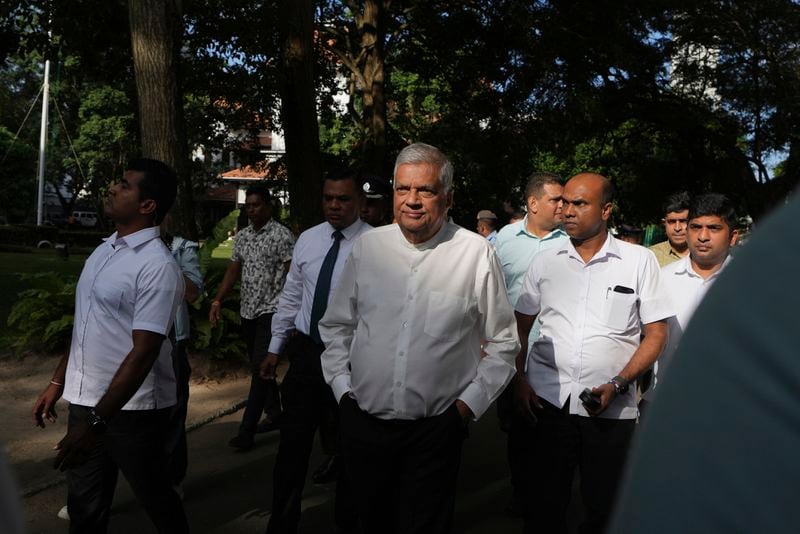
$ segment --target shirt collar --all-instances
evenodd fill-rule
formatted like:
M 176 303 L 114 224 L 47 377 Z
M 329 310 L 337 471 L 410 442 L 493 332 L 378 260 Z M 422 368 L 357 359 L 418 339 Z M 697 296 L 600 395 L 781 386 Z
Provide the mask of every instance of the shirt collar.
M 696 278 L 703 278 L 695 272 L 691 264 L 690 255 L 689 255 L 678 260 L 678 265 L 675 271 L 675 275 L 685 275 Z M 723 262 L 722 266 L 708 278 L 705 280 L 708 281 L 714 279 L 723 271 L 730 262 L 731 258 L 730 252 Z
M 359 218 L 352 224 L 344 229 L 340 230 L 346 240 L 351 240 L 357 236 L 358 236 L 364 225 L 367 225 Z M 326 221 L 326 232 L 329 238 L 333 233 L 338 230 L 335 228 Z
M 403 234 L 398 224 L 395 224 L 402 243 L 408 248 L 421 251 L 436 247 L 440 243 L 448 236 L 458 228 L 458 226 L 450 220 L 446 220 L 442 225 L 435 235 L 426 241 L 421 243 L 415 244 L 409 242 Z
M 104 238 L 104 241 L 109 243 L 113 246 L 117 246 L 123 244 L 131 248 L 136 248 L 153 239 L 160 237 L 160 229 L 156 226 L 148 227 L 123 237 L 117 237 L 118 233 L 115 231 L 112 235 L 107 238 Z
M 526 214 L 520 222 L 514 223 L 520 225 L 515 235 L 523 234 L 528 236 L 542 241 L 566 235 L 565 231 L 560 226 L 555 228 L 543 237 L 539 237 L 529 231 L 527 228 L 528 215 Z
M 610 232 L 607 232 L 607 236 L 606 240 L 601 248 L 588 262 L 584 262 L 580 255 L 577 251 L 571 239 L 567 239 L 559 250 L 557 254 L 567 254 L 572 257 L 587 265 L 594 262 L 598 261 L 610 256 L 621 258 L 618 241 Z
M 258 230 L 255 229 L 252 223 L 249 224 L 248 227 L 253 234 L 258 234 L 268 229 L 269 225 L 270 227 L 273 222 L 274 224 L 274 218 L 271 218 L 267 221 L 266 221 L 264 225 Z

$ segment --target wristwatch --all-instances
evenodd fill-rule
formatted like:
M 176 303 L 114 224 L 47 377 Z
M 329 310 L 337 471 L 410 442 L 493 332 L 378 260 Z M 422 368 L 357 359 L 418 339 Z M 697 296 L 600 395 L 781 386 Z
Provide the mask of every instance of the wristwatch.
M 104 433 L 107 427 L 106 421 L 100 416 L 96 412 L 94 408 L 92 408 L 87 415 L 86 420 L 89 425 L 89 427 L 99 433 Z
M 617 375 L 611 379 L 608 383 L 613 385 L 615 389 L 616 395 L 623 395 L 627 393 L 629 388 L 629 382 L 621 376 Z

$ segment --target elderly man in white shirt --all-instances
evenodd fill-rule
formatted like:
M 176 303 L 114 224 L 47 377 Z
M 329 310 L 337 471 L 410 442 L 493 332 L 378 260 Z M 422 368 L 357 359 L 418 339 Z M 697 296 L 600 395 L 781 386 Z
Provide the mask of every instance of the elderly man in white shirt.
M 658 385 L 661 380 L 691 318 L 708 291 L 731 261 L 730 250 L 736 243 L 738 236 L 738 222 L 734 207 L 726 196 L 718 193 L 706 193 L 691 200 L 689 207 L 687 228 L 686 232 L 689 255 L 661 268 L 662 280 L 675 308 L 675 316 L 668 320 L 668 341 L 654 368 L 653 381 L 651 386 L 644 394 L 639 408 L 644 413 L 646 406 L 653 398 Z
M 448 221 L 448 210 L 452 204 L 452 164 L 437 148 L 417 142 L 403 149 L 396 160 L 394 174 L 394 224 L 366 232 L 353 248 L 319 331 L 326 345 L 322 371 L 340 403 L 341 433 L 346 466 L 356 492 L 363 532 L 434 533 L 450 531 L 460 455 L 467 419 L 480 417 L 514 375 L 513 358 L 519 347 L 501 268 L 491 245 L 483 238 Z M 481 339 L 486 356 L 481 358 Z
M 172 345 L 167 337 L 184 292 L 183 275 L 161 239 L 158 225 L 173 204 L 178 184 L 174 172 L 158 160 L 140 159 L 131 163 L 121 179 L 109 189 L 105 213 L 115 222 L 117 230 L 88 257 L 77 286 L 73 334 L 70 351 L 60 362 L 49 385 L 38 398 L 33 409 L 34 423 L 44 428 L 44 419 L 55 422 L 55 403 L 62 394 L 70 403 L 67 435 L 58 443 L 55 467 L 67 471 L 70 530 L 74 532 L 106 532 L 119 469 L 159 532 L 189 532 L 180 497 L 173 489 L 163 440 L 170 427 L 170 409 L 176 402 L 176 385 L 171 358 Z
M 541 320 L 540 334 L 529 354 L 523 349 L 517 357 L 516 403 L 521 414 L 536 421 L 536 436 L 530 447 L 528 498 L 525 521 L 525 532 L 566 532 L 566 517 L 576 465 L 580 470 L 583 502 L 586 512 L 583 528 L 587 532 L 602 532 L 607 521 L 637 415 L 635 387 L 628 387 L 655 361 L 666 339 L 666 319 L 673 315 L 670 303 L 660 282 L 658 265 L 653 253 L 644 248 L 619 241 L 606 230 L 612 207 L 613 185 L 603 176 L 584 172 L 570 179 L 563 191 L 564 227 L 570 239 L 561 246 L 538 253 L 531 263 L 515 310 L 522 347 L 527 347 L 527 338 L 536 316 Z

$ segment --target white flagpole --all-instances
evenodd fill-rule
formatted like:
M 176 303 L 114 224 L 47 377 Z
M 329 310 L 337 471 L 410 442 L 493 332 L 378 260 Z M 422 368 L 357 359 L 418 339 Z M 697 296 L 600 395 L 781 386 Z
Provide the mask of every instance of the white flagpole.
M 46 145 L 48 122 L 49 77 L 50 65 L 50 61 L 46 59 L 43 92 L 43 99 L 41 123 L 39 159 L 38 180 L 37 224 L 39 227 L 43 222 L 44 193 L 45 163 Z

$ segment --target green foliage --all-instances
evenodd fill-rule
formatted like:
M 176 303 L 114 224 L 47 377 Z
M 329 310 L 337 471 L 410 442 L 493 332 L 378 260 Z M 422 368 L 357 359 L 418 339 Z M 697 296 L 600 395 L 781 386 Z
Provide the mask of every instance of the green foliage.
M 198 300 L 189 307 L 193 325 L 193 334 L 191 344 L 193 349 L 207 354 L 211 357 L 217 359 L 243 359 L 246 351 L 246 345 L 240 334 L 239 295 L 238 285 L 222 303 L 220 322 L 213 329 L 208 318 L 212 298 L 204 296 Z M 212 263 L 213 266 L 206 275 L 205 281 L 208 294 L 215 295 L 224 275 L 225 268 Z
M 246 346 L 240 335 L 239 295 L 237 286 L 222 303 L 221 316 L 217 327 L 213 329 L 208 318 L 211 302 L 221 283 L 227 266 L 227 262 L 212 261 L 213 251 L 227 240 L 230 231 L 234 229 L 240 210 L 235 209 L 215 225 L 210 237 L 205 241 L 198 254 L 201 270 L 204 274 L 206 293 L 188 307 L 193 325 L 191 345 L 194 350 L 204 352 L 217 359 L 242 358 L 246 350 Z
M 90 89 L 82 100 L 78 114 L 81 121 L 77 137 L 74 141 L 74 146 L 88 182 L 86 186 L 96 194 L 100 193 L 110 182 L 122 173 L 124 163 L 131 155 L 135 146 L 130 142 L 134 138 L 135 124 L 131 104 L 125 92 L 111 86 L 102 86 Z M 65 166 L 69 167 L 77 164 L 73 157 L 67 157 L 64 162 Z
M 201 269 L 204 274 L 207 273 L 214 250 L 228 239 L 231 231 L 235 229 L 237 220 L 240 213 L 240 209 L 234 209 L 225 217 L 215 225 L 209 237 L 205 241 L 198 253 L 198 257 Z
M 54 351 L 62 351 L 68 348 L 73 325 L 73 318 L 77 277 L 51 272 L 31 274 L 21 274 L 20 278 L 31 287 L 21 292 L 8 317 L 7 322 L 10 330 L 8 336 L 15 351 L 34 350 L 40 349 Z
M 14 139 L 14 135 L 0 124 L 0 180 L 0 215 L 6 216 L 9 221 L 21 222 L 31 215 L 34 202 L 36 187 L 37 159 L 36 150 L 23 139 Z

